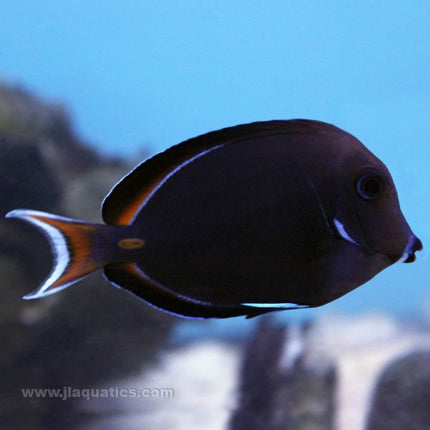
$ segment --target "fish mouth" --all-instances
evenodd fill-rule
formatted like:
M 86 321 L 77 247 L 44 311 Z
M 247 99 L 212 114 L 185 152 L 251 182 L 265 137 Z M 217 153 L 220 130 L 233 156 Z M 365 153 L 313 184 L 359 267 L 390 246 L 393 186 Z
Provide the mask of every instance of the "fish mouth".
M 394 262 L 405 263 L 411 263 L 415 261 L 416 259 L 415 252 L 419 251 L 423 249 L 423 246 L 421 240 L 417 237 L 415 235 L 411 234 L 409 237 L 408 241 L 402 255 L 400 257 L 393 257 Z

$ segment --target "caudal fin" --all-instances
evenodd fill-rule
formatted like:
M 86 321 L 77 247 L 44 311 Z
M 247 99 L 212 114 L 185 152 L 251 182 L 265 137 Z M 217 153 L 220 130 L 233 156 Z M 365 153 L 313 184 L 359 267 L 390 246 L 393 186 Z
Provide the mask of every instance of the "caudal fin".
M 13 210 L 6 215 L 7 218 L 18 218 L 33 224 L 37 227 L 48 237 L 54 257 L 53 267 L 50 273 L 42 285 L 35 291 L 23 297 L 25 299 L 32 299 L 44 297 L 66 288 L 91 273 L 100 268 L 100 264 L 95 260 L 91 245 L 92 241 L 92 237 L 97 227 L 97 224 L 86 223 L 63 217 L 42 212 L 30 210 Z

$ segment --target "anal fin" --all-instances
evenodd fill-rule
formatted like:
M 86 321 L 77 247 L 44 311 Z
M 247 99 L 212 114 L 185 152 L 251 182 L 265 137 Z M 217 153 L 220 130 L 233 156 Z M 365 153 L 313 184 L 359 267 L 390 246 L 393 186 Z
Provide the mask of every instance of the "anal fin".
M 136 264 L 130 263 L 112 263 L 105 266 L 104 273 L 106 279 L 118 287 L 126 289 L 150 305 L 171 314 L 184 318 L 198 319 L 215 318 L 225 318 L 247 314 L 245 308 L 239 305 L 225 306 L 212 304 L 207 302 L 203 302 L 179 295 L 170 290 L 153 280 L 142 271 Z

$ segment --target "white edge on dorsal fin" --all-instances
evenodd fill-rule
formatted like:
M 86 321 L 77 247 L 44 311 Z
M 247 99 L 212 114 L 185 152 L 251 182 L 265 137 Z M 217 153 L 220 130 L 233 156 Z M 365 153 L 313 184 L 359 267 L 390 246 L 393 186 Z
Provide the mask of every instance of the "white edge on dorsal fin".
M 60 230 L 34 217 L 37 216 L 42 216 L 47 218 L 64 220 L 69 221 L 74 221 L 68 218 L 54 215 L 39 211 L 20 209 L 8 212 L 5 216 L 7 218 L 16 218 L 24 220 L 34 225 L 45 234 L 49 241 L 54 258 L 53 267 L 47 278 L 39 288 L 33 292 L 24 296 L 23 299 L 32 299 L 41 298 L 57 292 L 67 287 L 72 283 L 76 282 L 76 280 L 53 289 L 47 290 L 51 285 L 58 280 L 67 268 L 70 262 L 69 252 L 67 246 L 65 238 Z
M 337 231 L 340 236 L 347 241 L 357 246 L 359 246 L 359 245 L 346 231 L 343 224 L 338 220 L 335 218 L 334 217 L 333 221 Z
M 130 221 L 131 224 L 137 215 L 159 189 L 163 186 L 166 181 L 178 172 L 183 168 L 197 159 L 217 149 L 221 148 L 225 144 L 221 144 L 205 150 L 184 161 L 184 162 L 177 166 L 165 176 L 163 178 L 151 191 L 144 201 L 143 201 L 133 217 Z
M 133 217 L 129 222 L 132 223 L 137 215 L 159 189 L 163 186 L 165 182 L 180 170 L 187 165 L 191 163 L 197 159 L 211 152 L 224 146 L 226 144 L 221 144 L 205 150 L 204 150 L 190 158 L 186 160 L 182 163 L 166 174 L 160 182 L 153 188 L 149 194 L 141 204 Z M 129 173 L 124 176 L 118 181 L 115 184 L 104 198 L 101 204 L 102 209 L 107 200 L 111 197 L 112 193 L 114 193 L 117 186 L 134 173 L 138 169 L 148 161 L 147 159 L 132 169 Z
M 301 305 L 293 303 L 241 303 L 241 305 L 250 307 L 259 308 L 263 308 L 282 309 L 286 308 L 293 309 L 307 308 L 310 306 L 306 305 Z

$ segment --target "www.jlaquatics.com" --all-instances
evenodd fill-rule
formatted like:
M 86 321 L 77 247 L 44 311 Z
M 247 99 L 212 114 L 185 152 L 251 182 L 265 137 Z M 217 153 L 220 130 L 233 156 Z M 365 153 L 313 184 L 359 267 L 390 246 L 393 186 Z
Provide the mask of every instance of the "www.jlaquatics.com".
M 60 388 L 21 388 L 22 396 L 28 398 L 39 398 L 68 400 L 69 399 L 83 399 L 88 400 L 96 398 L 139 398 L 143 399 L 148 398 L 173 398 L 175 393 L 173 388 L 144 388 L 140 389 L 134 388 L 110 387 L 104 388 L 74 388 L 69 386 L 65 386 Z

